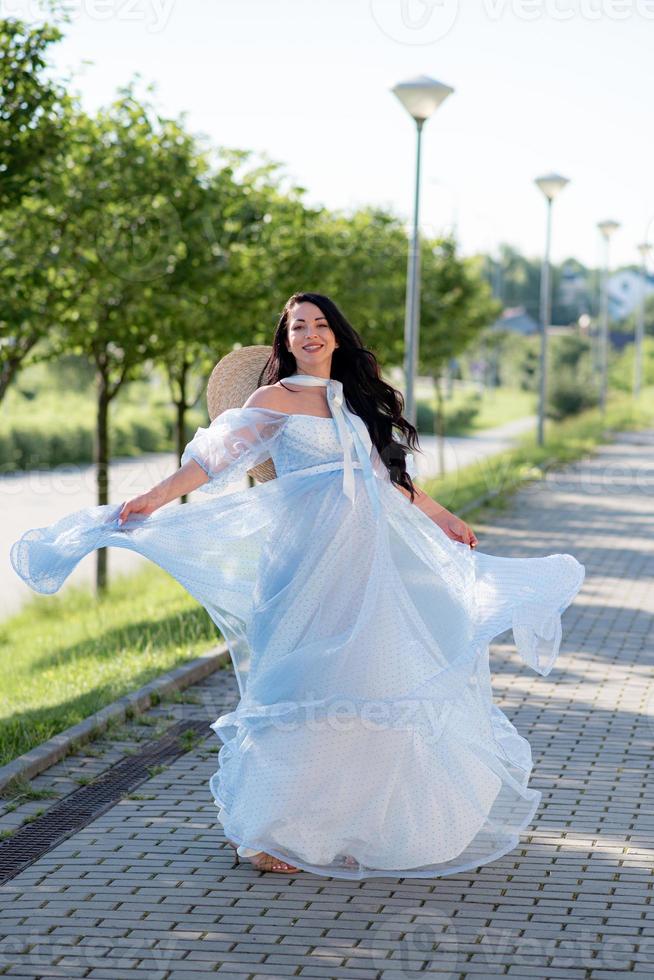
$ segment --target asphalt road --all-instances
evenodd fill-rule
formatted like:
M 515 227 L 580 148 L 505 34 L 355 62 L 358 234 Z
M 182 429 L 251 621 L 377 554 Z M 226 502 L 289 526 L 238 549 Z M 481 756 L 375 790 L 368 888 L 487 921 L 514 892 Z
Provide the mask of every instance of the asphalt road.
M 15 573 L 9 558 L 10 546 L 28 529 L 47 526 L 69 513 L 97 504 L 96 469 L 94 465 L 73 465 L 49 470 L 37 470 L 0 477 L 0 589 L 0 619 L 19 609 L 25 600 L 36 595 Z M 118 503 L 145 491 L 177 469 L 176 454 L 149 454 L 142 457 L 117 459 L 111 463 L 109 473 L 109 501 Z M 133 572 L 148 560 L 135 553 L 117 548 L 108 548 L 108 574 Z M 57 594 L 62 594 L 72 584 L 94 583 L 97 552 L 93 552 L 80 561 Z M 166 506 L 180 506 L 179 502 L 172 502 Z M 193 496 L 203 497 L 197 490 Z

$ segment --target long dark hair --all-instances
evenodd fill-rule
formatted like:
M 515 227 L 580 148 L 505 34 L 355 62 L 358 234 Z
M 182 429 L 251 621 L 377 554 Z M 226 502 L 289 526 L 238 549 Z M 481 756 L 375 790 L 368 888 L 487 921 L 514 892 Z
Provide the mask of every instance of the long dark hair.
M 296 359 L 285 345 L 289 315 L 294 306 L 303 302 L 310 302 L 319 307 L 334 333 L 339 346 L 333 351 L 330 376 L 342 382 L 344 395 L 349 408 L 363 419 L 371 438 L 389 472 L 391 481 L 407 490 L 412 503 L 416 489 L 406 469 L 406 453 L 418 447 L 418 431 L 403 415 L 404 399 L 401 393 L 383 380 L 375 354 L 365 347 L 359 335 L 334 302 L 325 295 L 313 292 L 296 292 L 287 301 L 280 316 L 274 335 L 272 352 L 262 372 L 260 384 L 274 384 L 297 371 Z M 406 446 L 394 438 L 393 427 L 400 430 L 406 440 Z

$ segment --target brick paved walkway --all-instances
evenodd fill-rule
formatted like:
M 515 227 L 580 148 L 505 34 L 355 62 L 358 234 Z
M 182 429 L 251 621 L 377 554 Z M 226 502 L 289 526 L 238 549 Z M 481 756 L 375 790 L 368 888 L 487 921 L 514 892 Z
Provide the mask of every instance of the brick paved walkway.
M 648 779 L 654 732 L 652 713 L 654 576 L 654 433 L 626 434 L 594 456 L 521 491 L 506 512 L 487 512 L 484 524 L 475 523 L 482 551 L 522 557 L 571 550 L 588 568 L 581 595 L 563 616 L 564 640 L 556 668 L 544 679 L 520 663 L 505 633 L 491 649 L 495 697 L 533 747 L 534 771 L 531 785 L 544 793 L 533 823 L 513 852 L 476 871 L 430 881 L 387 877 L 354 882 L 300 873 L 294 876 L 260 874 L 246 864 L 232 871 L 206 781 L 216 766 L 217 739 L 213 736 L 0 889 L 4 917 L 0 931 L 0 973 L 6 976 L 170 980 L 216 975 L 221 978 L 320 977 L 405 980 L 423 971 L 454 978 L 498 976 L 604 980 L 627 972 L 654 975 L 654 780 Z M 188 709 L 213 719 L 237 700 L 233 675 L 224 669 L 193 689 L 199 703 Z

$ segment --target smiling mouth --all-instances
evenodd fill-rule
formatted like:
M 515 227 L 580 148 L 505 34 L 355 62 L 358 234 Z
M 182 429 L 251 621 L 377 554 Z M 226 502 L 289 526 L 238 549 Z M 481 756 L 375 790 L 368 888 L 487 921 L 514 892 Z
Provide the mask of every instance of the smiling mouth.
M 317 345 L 307 345 L 303 347 L 303 350 L 311 351 L 314 350 L 322 349 L 323 345 L 319 344 L 315 344 Z

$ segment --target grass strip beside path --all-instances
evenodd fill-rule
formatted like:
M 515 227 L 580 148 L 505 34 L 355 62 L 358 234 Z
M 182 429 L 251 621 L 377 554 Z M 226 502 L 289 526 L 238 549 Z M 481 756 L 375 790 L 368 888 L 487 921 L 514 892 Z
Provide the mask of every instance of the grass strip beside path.
M 153 565 L 137 573 L 113 578 L 105 595 L 99 600 L 88 587 L 72 587 L 61 595 L 35 596 L 16 614 L 0 623 L 0 669 L 2 680 L 0 699 L 0 766 L 82 720 L 108 704 L 205 652 L 219 640 L 219 632 L 207 613 L 168 573 Z

